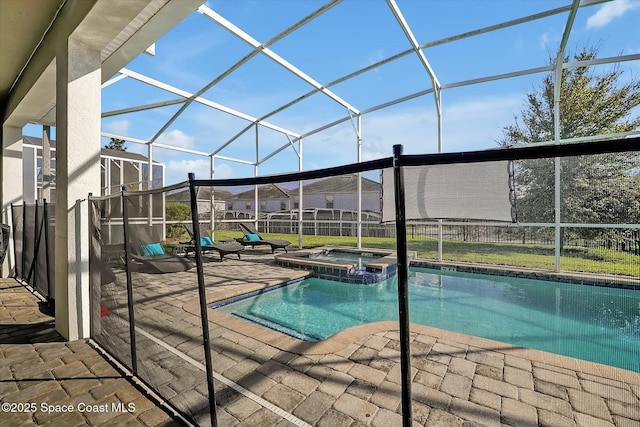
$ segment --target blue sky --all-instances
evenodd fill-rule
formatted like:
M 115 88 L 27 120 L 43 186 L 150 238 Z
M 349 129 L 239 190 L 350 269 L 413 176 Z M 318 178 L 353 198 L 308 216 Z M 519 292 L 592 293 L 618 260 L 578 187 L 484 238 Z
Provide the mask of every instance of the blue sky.
M 319 83 L 325 84 L 410 48 L 409 42 L 384 0 L 345 0 L 312 21 L 268 47 Z M 568 14 L 561 14 L 423 50 L 441 84 L 445 85 L 472 79 L 547 65 L 550 53 L 558 48 Z M 157 42 L 155 56 L 141 55 L 125 67 L 188 92 L 196 92 L 250 52 L 250 46 L 196 11 Z M 494 148 L 504 126 L 511 124 L 523 106 L 526 93 L 538 87 L 542 73 L 442 91 L 444 152 Z M 430 42 L 569 4 L 569 1 L 475 0 L 396 0 L 419 43 Z M 202 95 L 207 99 L 258 118 L 310 91 L 312 87 L 264 55 L 257 55 Z M 404 144 L 406 153 L 429 153 L 437 151 L 437 123 L 434 96 L 430 94 L 363 116 L 363 160 L 390 156 L 393 144 Z M 620 0 L 579 10 L 568 45 L 571 53 L 584 46 L 599 45 L 599 57 L 640 54 L 640 0 Z M 329 88 L 333 92 L 361 111 L 432 87 L 430 79 L 416 55 L 412 54 Z M 265 42 L 325 4 L 314 0 L 224 0 L 206 2 L 207 6 L 260 42 Z M 240 119 L 193 102 L 156 142 L 209 153 L 232 138 L 249 123 Z M 348 121 L 303 140 L 304 170 L 356 162 L 356 137 L 353 124 Z M 267 119 L 269 123 L 302 134 L 349 115 L 346 109 L 323 94 L 316 94 Z M 175 105 L 103 119 L 103 131 L 145 141 L 152 137 L 181 106 Z M 103 112 L 174 99 L 178 96 L 127 78 L 103 89 Z M 167 184 L 184 180 L 190 171 L 200 178 L 208 178 L 209 158 L 154 148 L 154 159 L 167 165 Z M 251 162 L 256 159 L 255 130 L 250 130 L 218 154 Z M 259 166 L 260 175 L 296 171 L 299 158 L 290 147 Z M 217 178 L 254 176 L 254 166 L 219 159 L 215 160 Z M 262 158 L 288 142 L 283 134 L 261 127 L 258 157 Z M 640 74 L 640 60 L 620 64 L 626 78 Z M 128 150 L 146 154 L 145 146 L 129 143 Z

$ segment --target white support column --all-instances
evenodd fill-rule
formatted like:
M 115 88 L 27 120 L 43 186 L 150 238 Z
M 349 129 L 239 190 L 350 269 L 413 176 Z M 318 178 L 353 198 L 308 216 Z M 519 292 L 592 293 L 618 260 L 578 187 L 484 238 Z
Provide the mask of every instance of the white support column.
M 162 204 L 161 208 L 162 216 L 162 232 L 163 230 L 162 239 L 166 240 L 167 236 L 166 233 L 167 229 L 166 216 L 166 192 L 162 192 Z M 165 179 L 165 172 L 164 167 L 161 167 L 162 175 L 162 184 L 164 187 Z
M 255 127 L 255 158 L 254 173 L 254 177 L 258 177 L 259 153 L 259 132 L 258 125 L 256 122 Z M 256 230 L 258 230 L 258 225 L 259 205 L 258 207 L 259 199 L 259 190 L 258 185 L 254 185 L 254 209 L 255 221 L 254 225 Z
M 23 175 L 22 182 L 23 196 L 23 201 L 28 204 L 34 204 L 37 197 L 37 188 L 38 184 L 37 171 L 37 149 L 28 147 L 25 151 L 23 147 Z
M 112 160 L 109 158 L 105 158 L 105 191 L 104 195 L 111 195 L 111 170 Z M 111 243 L 112 239 L 112 230 L 111 207 L 112 205 L 110 201 L 106 205 L 108 221 L 107 224 L 107 232 L 106 241 Z
M 357 190 L 358 194 L 357 207 L 357 247 L 358 249 L 362 248 L 362 175 L 360 171 L 357 175 Z M 357 126 L 356 130 L 357 136 L 357 161 L 359 164 L 362 160 L 362 118 L 361 114 L 358 114 L 357 119 Z M 340 223 L 340 229 L 342 234 L 342 223 Z M 342 211 L 340 216 L 342 220 Z
M 580 0 L 573 0 L 571 9 L 564 30 L 556 58 L 554 73 L 554 138 L 555 144 L 559 144 L 561 137 L 561 126 L 560 107 L 562 74 L 565 51 L 580 3 Z M 559 272 L 561 268 L 561 262 L 560 258 L 561 254 L 562 238 L 561 217 L 561 162 L 559 157 L 554 159 L 555 168 L 554 166 L 554 192 L 555 224 L 554 228 L 555 234 L 555 271 Z
M 299 181 L 298 196 L 299 201 L 298 206 L 298 248 L 302 250 L 303 242 L 303 181 Z M 299 158 L 299 172 L 303 172 L 303 142 L 301 137 L 298 142 L 299 142 L 298 156 Z
M 2 139 L 2 151 L 0 157 L 0 175 L 1 179 L 0 196 L 0 201 L 2 204 L 2 215 L 1 222 L 7 224 L 11 227 L 10 236 L 12 240 L 14 229 L 11 216 L 11 204 L 22 203 L 22 178 L 23 174 L 22 133 L 22 129 L 18 127 L 8 126 L 3 126 Z M 1 267 L 2 274 L 1 277 L 7 277 L 14 272 L 15 264 L 15 255 L 13 251 L 13 246 L 11 243 L 4 263 Z
M 561 261 L 562 230 L 560 225 L 561 221 L 561 160 L 557 156 L 554 160 L 554 233 L 555 271 L 559 273 L 561 266 Z M 554 138 L 555 144 L 559 144 L 560 136 L 560 93 L 562 77 L 562 57 L 560 53 L 556 59 L 561 64 L 556 63 L 554 82 Z
M 42 199 L 46 199 L 48 203 L 51 203 L 51 151 L 50 140 L 51 130 L 50 126 L 43 126 L 42 139 Z M 37 198 L 37 191 L 36 193 L 36 200 Z
M 149 143 L 148 146 L 148 168 L 147 185 L 147 189 L 153 189 L 153 144 Z M 148 203 L 148 224 L 151 228 L 153 225 L 153 197 L 150 193 Z M 140 175 L 142 172 L 142 162 L 140 165 Z
M 438 233 L 437 240 L 438 238 L 438 249 L 437 260 L 441 262 L 442 260 L 443 262 L 443 221 L 442 219 L 438 219 L 437 231 Z
M 434 95 L 436 98 L 436 103 L 438 122 L 438 153 L 443 153 L 442 128 L 442 92 L 439 88 L 436 91 L 434 86 Z M 437 260 L 441 262 L 443 259 L 443 220 L 439 218 L 437 228 L 438 235 L 437 239 L 438 243 L 437 254 Z
M 56 330 L 69 340 L 89 337 L 89 244 L 87 202 L 79 202 L 86 198 L 88 193 L 100 194 L 100 141 L 101 109 L 101 60 L 99 51 L 70 38 L 59 46 L 56 62 L 56 100 L 57 122 L 56 172 L 56 216 L 55 239 L 56 261 L 55 268 Z
M 554 229 L 555 243 L 555 271 L 560 271 L 560 258 L 562 246 L 562 227 L 560 226 L 561 218 L 561 208 L 562 202 L 561 193 L 560 176 L 562 172 L 562 167 L 560 161 L 560 157 L 556 157 L 554 160 L 554 168 L 555 172 L 554 181 L 554 193 L 553 204 L 555 207 L 555 215 L 554 219 L 555 223 Z
M 215 242 L 215 200 L 214 187 L 210 187 L 210 222 L 211 236 L 213 241 Z M 215 177 L 215 157 L 212 155 L 210 155 L 210 175 L 209 177 L 212 181 Z
M 256 230 L 258 230 L 259 224 L 258 218 L 259 216 L 259 186 L 254 184 L 254 226 Z M 259 172 L 258 171 L 258 164 L 254 165 L 254 177 L 257 177 Z
M 559 157 L 554 158 L 554 209 L 555 213 L 554 217 L 555 227 L 554 225 L 555 247 L 555 271 L 559 272 L 561 268 L 561 253 L 562 239 L 561 216 L 561 161 Z M 556 117 L 559 117 L 559 97 L 554 110 L 556 110 Z M 556 135 L 559 135 L 559 119 L 556 119 L 557 126 Z M 556 137 L 556 141 L 558 141 L 560 137 Z
M 106 158 L 105 161 L 105 190 L 104 195 L 111 195 L 111 167 L 112 161 L 110 158 Z

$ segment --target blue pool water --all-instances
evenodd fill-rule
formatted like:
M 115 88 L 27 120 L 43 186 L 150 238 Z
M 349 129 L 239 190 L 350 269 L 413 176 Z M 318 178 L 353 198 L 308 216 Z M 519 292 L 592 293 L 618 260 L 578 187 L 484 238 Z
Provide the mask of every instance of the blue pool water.
M 640 372 L 640 290 L 635 290 L 568 284 L 563 283 L 412 268 L 409 277 L 410 318 L 412 322 L 591 361 Z M 376 321 L 398 319 L 396 276 L 375 285 L 363 286 L 312 278 L 222 306 L 219 310 L 263 325 L 295 337 L 309 341 L 319 341 L 349 327 Z

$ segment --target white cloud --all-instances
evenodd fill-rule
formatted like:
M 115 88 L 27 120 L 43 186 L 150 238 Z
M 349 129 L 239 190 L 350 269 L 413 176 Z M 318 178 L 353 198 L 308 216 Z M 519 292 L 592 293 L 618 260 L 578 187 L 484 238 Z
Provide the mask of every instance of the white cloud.
M 233 177 L 233 168 L 226 164 L 215 165 L 215 178 L 218 179 L 224 179 Z
M 515 93 L 454 102 L 445 105 L 443 113 L 443 151 L 447 152 L 480 150 L 497 147 L 497 141 L 501 136 L 503 127 L 513 122 L 513 116 L 520 111 L 523 100 L 522 93 Z M 438 149 L 437 119 L 434 107 L 426 105 L 422 107 L 401 108 L 391 109 L 364 116 L 362 128 L 362 160 L 365 161 L 392 156 L 392 145 L 403 144 L 405 154 L 435 153 Z M 305 169 L 314 169 L 356 162 L 356 137 L 349 124 L 341 128 L 329 129 L 316 136 L 308 138 L 304 147 L 304 155 Z
M 184 181 L 188 179 L 188 173 L 194 172 L 197 179 L 209 179 L 210 175 L 210 162 L 208 158 L 207 159 L 187 160 L 172 160 L 165 164 L 165 185 L 169 185 Z M 220 179 L 231 178 L 233 175 L 233 170 L 228 164 L 215 164 L 215 178 Z
M 116 120 L 110 121 L 104 124 L 104 132 L 111 133 L 119 135 L 127 135 L 129 131 L 130 125 L 130 121 L 125 119 Z
M 519 113 L 523 104 L 524 96 L 520 92 L 510 95 L 486 97 L 481 99 L 457 104 L 445 109 L 443 114 L 445 118 L 443 128 L 443 139 L 444 151 L 458 151 L 479 150 L 493 148 L 497 148 L 497 141 L 502 135 L 502 128 L 507 125 L 512 124 L 514 115 Z
M 165 144 L 179 147 L 184 148 L 192 148 L 193 146 L 194 137 L 186 134 L 180 130 L 174 130 L 164 133 L 158 137 L 157 142 Z
M 549 51 L 550 47 L 554 46 L 560 42 L 563 33 L 558 31 L 554 28 L 550 28 L 542 34 L 539 38 L 539 44 L 541 49 Z
M 438 149 L 437 132 L 437 119 L 432 100 L 428 99 L 382 110 L 363 116 L 362 161 L 391 156 L 393 144 L 403 144 L 405 154 L 436 153 Z M 443 116 L 443 150 L 450 152 L 495 148 L 503 126 L 512 123 L 514 114 L 519 112 L 523 99 L 523 93 L 517 93 L 456 100 L 445 97 Z M 347 164 L 357 162 L 357 141 L 353 124 L 348 121 L 304 139 L 304 170 Z M 225 120 L 222 116 L 214 115 L 209 117 L 209 125 L 214 120 L 218 125 L 205 137 L 199 135 L 197 139 L 178 130 L 167 132 L 158 142 L 206 151 L 210 148 L 202 146 L 205 141 L 226 140 L 237 131 L 238 123 L 234 120 Z M 180 160 L 183 153 L 162 150 L 153 158 L 158 161 L 166 160 L 166 182 L 169 184 L 186 180 L 188 172 L 194 172 L 198 178 L 207 179 L 209 175 L 209 158 Z M 281 155 L 269 160 L 261 169 L 261 173 L 278 173 L 297 170 L 297 161 L 291 156 Z M 249 176 L 241 165 L 228 165 L 216 162 L 216 178 L 229 178 L 234 173 L 238 176 Z M 252 143 L 248 145 L 238 139 L 223 154 L 238 158 L 252 157 Z M 279 136 L 270 142 L 268 137 L 264 139 L 265 145 L 282 144 L 287 141 Z M 261 153 L 267 154 L 266 146 L 261 145 Z M 321 124 L 306 122 L 306 126 Z M 197 133 L 204 133 L 201 127 Z
M 541 48 L 542 46 L 544 48 L 548 46 L 549 40 L 549 34 L 550 33 L 546 32 L 541 35 L 540 40 Z
M 382 49 L 377 49 L 369 55 L 367 65 L 371 65 L 376 63 L 384 59 L 385 58 L 384 53 Z
M 515 41 L 514 47 L 515 51 L 515 52 L 520 53 L 526 52 L 526 50 L 524 40 L 520 37 L 518 37 Z
M 639 3 L 632 4 L 631 0 L 616 0 L 605 4 L 598 9 L 598 11 L 587 19 L 587 27 L 588 29 L 604 27 L 616 18 L 620 17 L 628 11 L 638 6 Z
M 461 101 L 444 105 L 443 114 L 443 151 L 460 151 L 496 148 L 495 140 L 499 138 L 503 126 L 512 122 L 514 113 L 518 112 L 522 102 L 522 94 L 491 96 L 470 100 Z M 393 144 L 403 143 L 405 153 L 428 153 L 437 151 L 437 119 L 434 108 L 410 110 L 373 118 L 364 130 L 365 134 L 371 136 L 370 144 L 367 148 L 367 156 L 372 158 L 391 155 L 391 148 Z
M 191 149 L 194 147 L 194 137 L 186 134 L 180 130 L 174 130 L 161 134 L 155 142 L 167 145 L 177 147 Z M 178 152 L 169 150 L 166 151 L 177 155 Z

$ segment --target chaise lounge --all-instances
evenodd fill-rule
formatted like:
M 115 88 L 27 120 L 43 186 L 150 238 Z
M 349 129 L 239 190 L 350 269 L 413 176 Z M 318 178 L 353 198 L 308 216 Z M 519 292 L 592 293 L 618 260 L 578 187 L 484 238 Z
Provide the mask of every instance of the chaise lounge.
M 251 246 L 253 249 L 255 246 L 266 245 L 270 245 L 272 254 L 278 249 L 283 249 L 287 253 L 287 247 L 291 245 L 290 241 L 278 239 L 263 239 L 258 233 L 252 225 L 240 223 L 238 225 L 245 235 L 241 238 L 234 238 L 237 242 L 244 246 Z
M 208 251 L 216 251 L 220 256 L 220 260 L 222 261 L 226 255 L 236 254 L 239 260 L 240 258 L 240 252 L 245 249 L 243 246 L 236 243 L 229 243 L 215 244 L 212 240 L 210 236 L 202 236 L 200 239 L 200 245 L 203 254 Z M 189 234 L 191 241 L 182 243 L 181 244 L 185 251 L 185 257 L 189 255 L 190 252 L 195 252 L 195 240 L 193 230 L 191 225 L 183 225 Z
M 131 242 L 131 248 L 133 253 L 130 256 L 134 263 L 133 267 L 136 271 L 157 274 L 172 273 L 186 271 L 194 267 L 196 265 L 184 257 L 166 253 L 161 243 L 151 237 L 151 231 L 143 227 L 136 227 L 129 238 Z
M 166 253 L 160 243 L 149 243 L 141 245 L 134 250 L 139 253 L 131 254 L 131 258 L 139 264 L 136 269 L 141 272 L 160 274 L 187 271 L 195 266 L 193 263 L 184 257 Z

